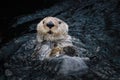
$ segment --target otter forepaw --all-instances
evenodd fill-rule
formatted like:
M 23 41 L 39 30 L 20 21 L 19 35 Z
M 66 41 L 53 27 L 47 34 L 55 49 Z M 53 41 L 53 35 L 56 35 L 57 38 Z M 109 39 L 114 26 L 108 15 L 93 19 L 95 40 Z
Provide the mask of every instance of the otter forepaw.
M 54 47 L 56 48 L 53 48 L 49 56 L 52 57 L 59 56 L 61 54 L 62 50 L 62 48 L 58 47 Z

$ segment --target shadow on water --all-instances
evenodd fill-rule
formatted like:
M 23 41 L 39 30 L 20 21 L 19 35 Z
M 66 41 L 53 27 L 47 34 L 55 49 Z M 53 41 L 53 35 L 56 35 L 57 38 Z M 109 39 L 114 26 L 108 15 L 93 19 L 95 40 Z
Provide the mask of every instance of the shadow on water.
M 47 0 L 38 0 L 34 1 L 24 0 L 20 1 L 22 0 L 13 1 L 5 0 L 4 1 L 2 0 L 0 4 L 1 4 L 0 7 L 1 7 L 0 20 L 2 22 L 0 22 L 2 26 L 0 28 L 0 48 L 1 46 L 1 45 L 9 41 L 14 37 L 19 35 L 19 33 L 20 33 L 24 30 L 22 29 L 15 29 L 19 32 L 15 32 L 13 35 L 14 28 L 11 27 L 17 19 L 19 17 L 25 15 L 31 14 L 36 12 L 37 11 L 41 10 L 46 9 L 56 4 L 57 3 L 61 2 L 62 1 L 64 0 L 51 0 L 53 1 Z

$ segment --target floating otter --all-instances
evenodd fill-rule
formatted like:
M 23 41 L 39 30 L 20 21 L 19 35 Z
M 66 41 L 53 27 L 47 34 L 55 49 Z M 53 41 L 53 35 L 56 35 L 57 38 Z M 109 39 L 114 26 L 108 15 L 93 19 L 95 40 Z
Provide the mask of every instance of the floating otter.
M 34 54 L 38 53 L 39 55 L 40 53 L 39 59 L 49 58 L 55 56 L 60 56 L 58 55 L 63 54 L 72 55 L 70 56 L 76 55 L 76 51 L 72 43 L 72 39 L 70 35 L 68 35 L 68 27 L 67 23 L 55 17 L 47 17 L 45 18 L 38 23 L 37 28 L 37 46 L 36 46 Z M 72 52 L 69 51 L 73 50 L 72 51 Z

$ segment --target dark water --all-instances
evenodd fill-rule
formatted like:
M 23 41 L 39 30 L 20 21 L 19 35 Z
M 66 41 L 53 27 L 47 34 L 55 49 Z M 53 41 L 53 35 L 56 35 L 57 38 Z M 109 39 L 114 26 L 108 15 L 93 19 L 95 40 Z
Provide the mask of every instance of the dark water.
M 1 4 L 1 11 L 0 15 L 1 13 L 0 18 L 2 27 L 1 25 L 0 30 L 0 44 L 2 44 L 8 42 L 12 37 L 13 39 L 13 35 L 9 34 L 8 35 L 9 31 L 11 31 L 10 33 L 13 31 L 10 29 L 14 29 L 10 26 L 16 21 L 18 17 L 23 16 L 29 14 L 35 13 L 37 11 L 41 10 L 46 9 L 54 5 L 56 4 L 54 3 L 58 3 L 63 0 L 55 0 L 51 1 L 47 0 L 38 0 L 34 1 L 22 0 L 22 1 L 20 0 L 16 1 L 2 0 L 0 4 Z M 20 32 L 16 33 L 16 34 L 20 34 L 18 33 Z M 19 31 L 22 32 L 22 31 L 23 30 Z

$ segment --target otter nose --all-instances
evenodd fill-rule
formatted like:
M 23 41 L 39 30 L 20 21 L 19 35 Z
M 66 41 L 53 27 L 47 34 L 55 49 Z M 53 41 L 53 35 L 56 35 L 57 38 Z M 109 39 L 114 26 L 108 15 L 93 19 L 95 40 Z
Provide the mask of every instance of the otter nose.
M 47 23 L 47 26 L 50 28 L 52 28 L 54 25 L 55 24 L 51 21 Z

